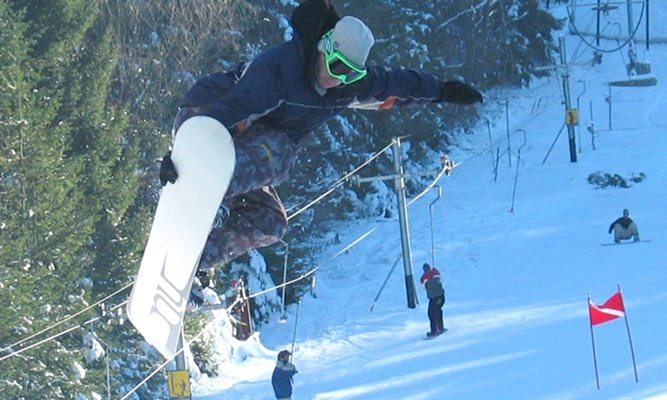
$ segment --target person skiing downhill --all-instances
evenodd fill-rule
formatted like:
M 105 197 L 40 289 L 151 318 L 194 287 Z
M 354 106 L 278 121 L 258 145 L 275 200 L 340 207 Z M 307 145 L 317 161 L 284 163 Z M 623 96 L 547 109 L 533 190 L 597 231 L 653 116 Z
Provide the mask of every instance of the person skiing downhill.
M 227 192 L 222 202 L 216 223 L 210 233 L 198 265 L 198 270 L 205 270 L 230 261 L 252 249 L 268 246 L 280 240 L 287 230 L 287 215 L 274 187 L 287 179 L 296 161 L 298 148 L 314 130 L 349 108 L 380 110 L 399 106 L 420 105 L 445 102 L 466 105 L 482 102 L 483 94 L 471 85 L 458 80 L 444 81 L 423 70 L 396 68 L 367 64 L 367 58 L 375 40 L 371 31 L 358 17 L 343 16 L 330 0 L 304 0 L 293 12 L 291 22 L 295 32 L 291 40 L 267 50 L 250 62 L 241 64 L 229 71 L 220 71 L 201 78 L 185 95 L 174 123 L 174 133 L 187 118 L 200 115 L 212 117 L 222 123 L 232 135 L 236 152 L 235 170 Z M 168 152 L 163 159 L 160 170 L 161 184 L 174 183 L 178 176 L 178 165 L 174 165 Z

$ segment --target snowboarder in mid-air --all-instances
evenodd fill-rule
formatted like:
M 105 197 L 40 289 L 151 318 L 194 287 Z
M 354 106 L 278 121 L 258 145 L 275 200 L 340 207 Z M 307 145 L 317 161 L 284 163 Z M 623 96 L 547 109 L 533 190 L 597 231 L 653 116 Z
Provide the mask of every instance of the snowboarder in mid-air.
M 193 116 L 209 116 L 221 122 L 231 133 L 236 151 L 236 161 L 234 174 L 199 262 L 198 270 L 207 270 L 218 264 L 228 262 L 252 249 L 271 245 L 282 238 L 287 228 L 286 213 L 274 187 L 287 179 L 296 161 L 297 151 L 306 138 L 327 121 L 349 108 L 381 110 L 398 106 L 419 105 L 443 102 L 466 105 L 482 102 L 483 96 L 479 90 L 460 80 L 443 81 L 422 70 L 385 67 L 366 63 L 374 40 L 372 32 L 361 20 L 351 16 L 342 17 L 336 6 L 329 0 L 304 0 L 293 12 L 291 22 L 295 32 L 291 40 L 267 50 L 250 62 L 241 64 L 229 71 L 217 72 L 201 78 L 185 95 L 174 123 L 174 133 L 184 121 Z M 161 163 L 160 178 L 163 185 L 177 180 L 179 165 L 174 165 L 168 152 Z
M 633 239 L 634 242 L 639 242 L 640 240 L 637 224 L 629 217 L 629 210 L 624 208 L 623 212 L 623 216 L 618 218 L 613 222 L 611 224 L 608 231 L 610 235 L 614 231 L 614 242 L 619 243 L 623 240 Z

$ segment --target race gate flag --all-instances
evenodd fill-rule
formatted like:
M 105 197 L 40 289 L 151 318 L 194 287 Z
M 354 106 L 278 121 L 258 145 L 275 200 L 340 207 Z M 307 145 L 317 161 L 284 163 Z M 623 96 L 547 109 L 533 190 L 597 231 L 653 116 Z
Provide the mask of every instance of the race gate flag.
M 600 389 L 600 383 L 598 371 L 594 331 L 593 327 L 618 318 L 624 318 L 627 332 L 634 370 L 635 382 L 638 382 L 637 368 L 627 315 L 620 286 L 619 284 L 617 292 L 613 295 L 602 305 L 596 305 L 592 301 L 589 294 L 588 299 L 589 317 L 593 355 L 597 388 Z
M 591 325 L 598 325 L 625 316 L 625 309 L 621 292 L 619 291 L 600 306 L 594 304 L 589 300 L 589 307 L 590 321 Z

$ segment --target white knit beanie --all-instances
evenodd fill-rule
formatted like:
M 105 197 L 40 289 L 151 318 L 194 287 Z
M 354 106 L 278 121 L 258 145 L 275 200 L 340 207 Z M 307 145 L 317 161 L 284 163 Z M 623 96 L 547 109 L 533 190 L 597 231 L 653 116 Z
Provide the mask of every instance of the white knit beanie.
M 352 62 L 361 67 L 365 66 L 370 50 L 374 43 L 374 38 L 370 29 L 362 21 L 357 18 L 349 16 L 345 16 L 337 22 L 332 32 L 331 38 L 335 49 L 340 52 Z M 318 44 L 318 51 L 326 53 L 322 39 Z

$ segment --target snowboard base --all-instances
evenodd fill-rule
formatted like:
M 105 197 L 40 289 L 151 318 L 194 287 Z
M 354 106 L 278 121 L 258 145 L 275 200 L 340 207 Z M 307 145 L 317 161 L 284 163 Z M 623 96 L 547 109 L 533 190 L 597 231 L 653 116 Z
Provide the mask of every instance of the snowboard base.
M 128 318 L 147 342 L 153 346 L 167 359 L 172 359 L 178 350 L 184 315 L 198 263 L 216 214 L 232 177 L 235 161 L 234 143 L 227 129 L 218 121 L 209 117 L 197 116 L 188 119 L 181 125 L 176 136 L 171 157 L 178 175 L 175 183 L 167 185 L 162 189 L 141 263 L 127 306 Z
M 608 246 L 625 245 L 630 244 L 647 243 L 652 241 L 650 240 L 643 240 L 637 241 L 630 240 L 626 241 L 622 241 L 618 243 L 603 243 L 600 245 L 604 246 Z

